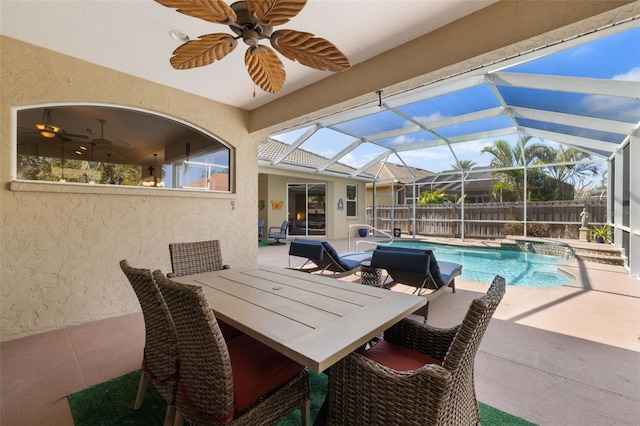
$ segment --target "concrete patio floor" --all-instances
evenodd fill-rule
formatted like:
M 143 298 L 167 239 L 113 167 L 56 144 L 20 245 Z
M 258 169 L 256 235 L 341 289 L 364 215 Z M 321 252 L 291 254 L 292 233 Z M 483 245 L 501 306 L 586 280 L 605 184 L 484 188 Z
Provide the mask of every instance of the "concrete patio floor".
M 640 282 L 632 278 L 623 267 L 572 260 L 563 264 L 563 268 L 577 278 L 570 285 L 550 288 L 523 288 L 510 286 L 489 327 L 476 358 L 475 380 L 480 401 L 540 425 L 637 425 L 640 414 Z M 140 368 L 144 338 L 144 324 L 140 312 L 0 343 L 0 424 L 9 426 L 34 425 L 74 425 L 66 395 Z M 471 300 L 485 292 L 489 285 L 456 279 L 456 294 L 447 292 L 430 304 L 429 323 L 437 326 L 452 326 L 461 320 Z M 288 245 L 259 248 L 258 263 L 289 267 Z M 347 239 L 331 241 L 339 252 L 349 251 Z

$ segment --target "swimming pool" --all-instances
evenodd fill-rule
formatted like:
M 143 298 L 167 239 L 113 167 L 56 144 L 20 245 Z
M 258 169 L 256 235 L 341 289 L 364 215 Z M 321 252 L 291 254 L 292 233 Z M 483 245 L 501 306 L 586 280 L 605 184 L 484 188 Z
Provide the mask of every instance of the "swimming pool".
M 549 287 L 569 284 L 573 281 L 558 272 L 557 264 L 565 260 L 559 257 L 531 253 L 493 249 L 481 249 L 424 242 L 396 242 L 390 244 L 394 246 L 425 249 L 432 249 L 437 260 L 459 263 L 463 265 L 461 278 L 484 283 L 491 283 L 496 274 L 504 277 L 508 285 L 535 287 Z

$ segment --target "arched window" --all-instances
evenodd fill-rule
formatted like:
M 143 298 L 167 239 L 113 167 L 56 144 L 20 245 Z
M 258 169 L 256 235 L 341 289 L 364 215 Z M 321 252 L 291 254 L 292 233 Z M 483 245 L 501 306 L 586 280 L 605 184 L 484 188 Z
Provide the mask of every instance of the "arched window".
M 114 106 L 92 105 L 56 105 L 23 108 L 17 109 L 16 180 L 41 181 L 52 181 L 68 183 L 113 185 L 230 192 L 232 188 L 231 168 L 232 150 L 214 137 L 185 123 L 149 112 Z

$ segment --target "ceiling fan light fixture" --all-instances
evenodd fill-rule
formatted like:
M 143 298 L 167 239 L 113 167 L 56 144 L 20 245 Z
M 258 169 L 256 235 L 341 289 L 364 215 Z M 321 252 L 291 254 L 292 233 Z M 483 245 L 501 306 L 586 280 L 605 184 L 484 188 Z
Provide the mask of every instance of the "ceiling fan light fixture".
M 46 138 L 54 138 L 58 132 L 60 132 L 60 128 L 51 124 L 51 109 L 45 108 L 42 119 L 41 118 L 41 123 L 37 123 L 35 126 L 42 136 Z

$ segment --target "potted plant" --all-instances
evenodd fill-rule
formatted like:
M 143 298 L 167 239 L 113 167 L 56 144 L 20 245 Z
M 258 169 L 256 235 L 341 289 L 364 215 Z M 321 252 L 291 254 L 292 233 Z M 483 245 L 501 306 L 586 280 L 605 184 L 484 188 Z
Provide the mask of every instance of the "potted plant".
M 611 241 L 610 229 L 608 225 L 605 224 L 601 226 L 594 226 L 591 228 L 591 232 L 594 239 L 599 243 L 603 243 L 607 242 L 607 243 Z
M 368 229 L 366 228 L 360 228 L 358 231 L 360 237 L 366 237 L 368 232 Z

